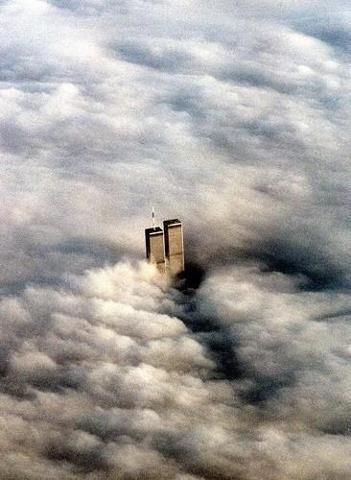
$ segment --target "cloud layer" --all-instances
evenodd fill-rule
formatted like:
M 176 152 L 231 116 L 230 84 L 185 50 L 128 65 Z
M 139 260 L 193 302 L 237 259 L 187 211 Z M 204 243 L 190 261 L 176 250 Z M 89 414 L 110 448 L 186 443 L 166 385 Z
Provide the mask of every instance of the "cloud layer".
M 350 9 L 346 1 L 259 1 L 117 1 L 9 0 L 0 2 L 0 150 L 2 169 L 0 192 L 2 211 L 0 229 L 0 406 L 0 477 L 6 479 L 196 479 L 276 480 L 347 479 L 350 471 L 350 306 L 349 151 L 350 98 L 349 41 Z M 182 292 L 169 286 L 144 262 L 143 228 L 147 226 L 152 204 L 160 217 L 179 217 L 184 221 L 187 258 L 206 273 L 198 290 Z

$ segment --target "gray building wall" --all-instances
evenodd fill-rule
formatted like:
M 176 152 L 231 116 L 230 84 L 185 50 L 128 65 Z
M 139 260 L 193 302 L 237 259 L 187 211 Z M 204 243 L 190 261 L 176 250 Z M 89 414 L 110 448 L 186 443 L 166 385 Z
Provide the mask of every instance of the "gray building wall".
M 164 243 L 164 237 L 162 229 L 159 226 L 154 228 L 149 228 L 145 230 L 146 252 L 146 256 L 150 263 L 155 264 L 158 269 L 161 273 L 165 273 L 165 266 Z
M 184 257 L 183 234 L 182 226 L 181 222 L 177 218 L 172 220 L 167 220 L 163 222 L 164 230 L 165 257 L 166 271 L 171 275 L 176 275 L 184 271 Z

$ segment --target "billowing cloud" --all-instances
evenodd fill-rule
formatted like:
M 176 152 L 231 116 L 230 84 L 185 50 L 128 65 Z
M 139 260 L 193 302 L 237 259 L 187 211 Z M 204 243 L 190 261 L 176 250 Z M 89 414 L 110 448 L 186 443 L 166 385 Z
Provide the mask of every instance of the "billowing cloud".
M 0 229 L 0 477 L 6 479 L 145 479 L 208 480 L 212 479 L 273 480 L 348 479 L 350 470 L 350 306 L 349 149 L 350 102 L 349 37 L 350 10 L 347 2 L 297 1 L 119 1 L 9 0 L 0 2 L 0 148 L 2 171 L 0 181 L 1 216 Z M 160 217 L 180 217 L 184 222 L 188 274 L 197 277 L 198 288 L 173 287 L 144 262 L 143 228 L 147 226 L 152 204 Z
M 221 268 L 206 279 L 196 295 L 197 309 L 189 308 L 195 299 L 169 288 L 150 266 L 119 264 L 72 278 L 72 288 L 56 290 L 51 287 L 29 287 L 20 297 L 4 298 L 0 306 L 3 349 L 1 393 L 2 411 L 2 472 L 12 478 L 46 478 L 47 474 L 71 478 L 153 478 L 258 478 L 263 473 L 269 478 L 295 479 L 328 473 L 334 478 L 347 478 L 351 445 L 349 439 L 349 347 L 351 331 L 348 324 L 351 300 L 348 294 L 312 292 L 301 289 L 305 279 L 261 271 L 255 266 Z M 31 467 L 25 462 L 29 455 L 33 459 Z

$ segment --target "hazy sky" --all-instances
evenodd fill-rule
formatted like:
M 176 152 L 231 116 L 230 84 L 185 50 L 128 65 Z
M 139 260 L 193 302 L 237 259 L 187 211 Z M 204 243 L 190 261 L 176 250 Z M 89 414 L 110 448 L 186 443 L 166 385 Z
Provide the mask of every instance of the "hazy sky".
M 0 201 L 0 480 L 349 480 L 351 468 L 351 295 L 350 229 L 351 9 L 349 1 L 337 0 L 201 0 L 0 0 Z M 144 261 L 144 227 L 149 226 L 152 204 L 159 219 L 178 216 L 184 223 L 186 259 L 204 269 L 204 279 L 191 298 L 170 287 Z

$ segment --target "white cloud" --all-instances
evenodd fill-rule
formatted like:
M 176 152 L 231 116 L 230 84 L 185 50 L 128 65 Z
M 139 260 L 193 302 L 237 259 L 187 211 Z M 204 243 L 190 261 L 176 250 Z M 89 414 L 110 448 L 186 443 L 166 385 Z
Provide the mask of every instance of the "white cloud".
M 215 478 L 302 480 L 325 477 L 341 480 L 349 478 L 349 337 L 350 233 L 348 228 L 350 91 L 348 9 L 347 2 L 258 1 L 69 1 L 10 0 L 0 2 L 0 153 L 1 157 L 0 290 L 1 473 L 4 478 L 55 479 L 130 478 L 192 480 Z M 192 298 L 172 289 L 151 267 L 137 261 L 144 257 L 143 232 L 152 204 L 160 217 L 178 216 L 184 221 L 187 261 L 199 262 L 206 272 L 205 282 Z

